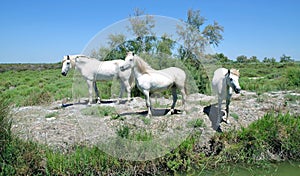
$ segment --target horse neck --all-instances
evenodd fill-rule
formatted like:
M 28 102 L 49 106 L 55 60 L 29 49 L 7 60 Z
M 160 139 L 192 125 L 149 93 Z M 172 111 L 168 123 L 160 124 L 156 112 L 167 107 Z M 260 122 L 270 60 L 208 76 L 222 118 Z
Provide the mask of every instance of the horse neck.
M 154 70 L 147 64 L 149 63 L 147 63 L 143 60 L 141 58 L 137 57 L 135 63 L 136 61 L 134 69 L 137 74 L 147 74 L 149 70 Z

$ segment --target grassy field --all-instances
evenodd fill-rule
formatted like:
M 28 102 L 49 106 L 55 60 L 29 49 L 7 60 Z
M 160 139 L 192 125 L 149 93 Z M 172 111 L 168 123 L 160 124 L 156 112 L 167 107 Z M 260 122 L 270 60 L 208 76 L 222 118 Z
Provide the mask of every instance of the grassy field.
M 25 65 L 23 64 L 2 64 L 0 68 L 4 71 L 0 73 L 0 87 L 1 93 L 0 97 L 4 99 L 11 100 L 16 106 L 24 106 L 42 104 L 52 102 L 55 100 L 61 100 L 64 98 L 72 98 L 72 93 L 73 75 L 74 71 L 71 71 L 66 78 L 60 74 L 61 71 L 58 64 L 46 64 L 46 66 L 42 66 L 38 64 Z M 236 68 L 240 69 L 241 76 L 240 81 L 241 88 L 245 90 L 257 92 L 258 94 L 269 91 L 288 90 L 294 90 L 299 91 L 300 83 L 300 63 L 294 63 L 280 64 L 282 63 L 268 64 L 261 63 L 253 64 L 241 64 L 236 63 L 232 64 L 222 64 L 226 68 Z M 98 84 L 102 98 L 111 98 L 111 82 L 105 83 L 102 82 Z M 133 89 L 134 96 L 140 95 L 138 90 Z M 199 92 L 210 92 L 205 90 L 199 90 Z M 18 70 L 16 71 L 12 71 L 7 69 Z M 24 68 L 30 69 L 25 71 Z
M 147 175 L 151 174 L 162 175 L 191 174 L 206 175 L 210 170 L 220 169 L 221 175 L 230 175 L 234 164 L 250 166 L 249 173 L 253 175 L 252 168 L 263 170 L 267 176 L 274 168 L 267 164 L 275 159 L 271 156 L 278 157 L 274 160 L 300 161 L 299 149 L 300 143 L 298 139 L 300 135 L 300 118 L 289 114 L 277 114 L 270 112 L 263 117 L 246 128 L 236 131 L 231 131 L 216 135 L 211 139 L 209 148 L 200 148 L 199 132 L 195 131 L 178 147 L 164 156 L 150 161 L 125 161 L 106 154 L 96 147 L 76 146 L 68 152 L 62 153 L 54 151 L 45 146 L 36 143 L 23 141 L 15 137 L 11 132 L 11 119 L 9 114 L 11 105 L 21 106 L 45 104 L 68 97 L 72 97 L 72 72 L 66 77 L 61 76 L 59 67 L 48 67 L 52 69 L 35 69 L 40 67 L 31 66 L 31 70 L 23 69 L 16 71 L 7 70 L 0 73 L 0 87 L 1 91 L 0 100 L 0 175 L 138 175 Z M 243 89 L 260 93 L 268 91 L 283 90 L 299 90 L 300 69 L 299 64 L 281 64 L 277 63 L 273 65 L 259 63 L 261 64 L 226 64 L 228 68 L 239 68 L 241 73 L 240 83 Z M 125 127 L 118 130 L 120 136 L 128 139 L 141 140 L 151 139 L 152 135 L 142 131 L 137 134 L 131 134 Z M 94 109 L 85 112 L 97 115 L 101 112 L 114 115 L 114 111 L 110 109 Z M 15 65 L 9 65 L 10 69 L 17 70 Z M 198 121 L 195 128 L 201 126 L 202 122 Z M 3 64 L 1 68 L 8 66 Z

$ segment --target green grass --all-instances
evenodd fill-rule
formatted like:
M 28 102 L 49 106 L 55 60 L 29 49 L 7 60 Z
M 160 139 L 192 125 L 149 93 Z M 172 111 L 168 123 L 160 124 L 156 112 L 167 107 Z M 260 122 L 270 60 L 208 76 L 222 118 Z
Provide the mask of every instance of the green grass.
M 219 169 L 217 174 L 224 173 L 228 176 L 233 164 L 246 165 L 249 170 L 262 170 L 270 168 L 268 163 L 276 159 L 292 161 L 300 161 L 300 143 L 299 139 L 300 133 L 300 117 L 295 115 L 276 113 L 269 113 L 247 127 L 236 131 L 231 131 L 216 135 L 211 139 L 207 148 L 200 148 L 200 132 L 196 130 L 176 148 L 172 150 L 164 156 L 150 161 L 127 161 L 115 158 L 102 152 L 99 148 L 77 145 L 65 153 L 54 151 L 48 147 L 33 142 L 20 140 L 12 134 L 11 129 L 10 105 L 20 106 L 42 104 L 68 97 L 72 97 L 72 72 L 66 77 L 60 76 L 60 69 L 49 69 L 41 71 L 28 70 L 24 71 L 7 71 L 0 73 L 0 87 L 1 91 L 0 98 L 0 175 L 132 175 L 136 174 L 145 175 L 149 173 L 158 175 L 195 174 L 203 173 L 208 170 L 212 171 Z M 262 64 L 235 64 L 228 67 L 240 68 L 241 73 L 240 84 L 244 90 L 250 90 L 262 93 L 271 90 L 294 90 L 299 91 L 299 64 L 276 64 L 272 65 Z M 138 141 L 150 141 L 154 139 L 152 133 L 142 129 L 136 130 L 125 124 L 116 130 L 117 135 L 123 138 Z M 98 116 L 110 116 L 114 120 L 115 111 L 107 107 L 88 107 L 85 113 Z M 299 101 L 299 96 L 287 95 L 286 100 L 292 102 Z M 190 122 L 195 128 L 202 126 L 201 120 Z M 264 76 L 263 80 L 249 80 L 248 77 L 260 77 Z M 54 117 L 55 113 L 44 114 L 46 118 Z M 260 101 L 264 101 L 263 97 Z
M 59 69 L 55 69 L 51 70 L 36 71 L 30 70 L 17 72 L 15 71 L 9 71 L 1 73 L 0 80 L 0 88 L 2 92 L 0 97 L 7 99 L 11 101 L 18 106 L 22 106 L 42 104 L 53 102 L 53 100 L 59 100 L 68 97 L 72 97 L 72 73 L 66 77 L 62 77 Z
M 199 127 L 204 127 L 205 126 L 204 121 L 205 120 L 201 119 L 197 118 L 197 119 L 192 120 L 187 123 L 187 126 L 190 127 L 196 128 Z
M 100 117 L 111 116 L 113 118 L 118 117 L 118 115 L 114 107 L 108 106 L 94 106 L 92 107 L 88 107 L 81 110 L 81 112 L 83 115 L 87 115 Z
M 46 113 L 45 118 L 50 118 L 55 117 L 60 113 L 56 112 L 52 112 L 52 113 L 47 114 Z

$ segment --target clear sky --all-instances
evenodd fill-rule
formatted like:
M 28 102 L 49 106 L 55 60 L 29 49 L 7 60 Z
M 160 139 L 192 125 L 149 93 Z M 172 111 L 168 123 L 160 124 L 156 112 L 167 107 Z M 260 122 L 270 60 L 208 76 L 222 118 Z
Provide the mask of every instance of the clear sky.
M 261 60 L 265 57 L 273 57 L 278 60 L 284 54 L 291 57 L 296 60 L 300 60 L 300 0 L 110 0 L 108 1 L 102 0 L 11 0 L 0 0 L 0 63 L 52 63 L 61 61 L 63 55 L 81 53 L 88 42 L 100 31 L 106 27 L 119 21 L 129 17 L 133 12 L 134 8 L 144 9 L 146 13 L 152 15 L 160 15 L 185 20 L 188 9 L 200 10 L 202 15 L 207 19 L 206 24 L 212 24 L 215 20 L 224 27 L 223 40 L 219 46 L 213 49 L 219 53 L 223 53 L 233 60 L 240 55 L 246 55 L 247 57 L 256 56 Z

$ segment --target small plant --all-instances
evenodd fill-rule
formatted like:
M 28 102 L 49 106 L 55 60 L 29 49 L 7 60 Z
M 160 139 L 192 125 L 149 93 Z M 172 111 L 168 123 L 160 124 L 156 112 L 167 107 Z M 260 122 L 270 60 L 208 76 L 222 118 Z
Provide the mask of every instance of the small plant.
M 101 117 L 110 116 L 117 119 L 118 115 L 114 107 L 106 106 L 92 106 L 94 107 L 90 107 L 82 109 L 82 111 L 81 111 L 83 115 L 88 115 Z
M 239 118 L 238 114 L 234 113 L 229 114 L 237 121 Z
M 130 131 L 130 130 L 129 126 L 125 125 L 120 127 L 119 127 L 116 132 L 119 137 L 123 138 L 128 139 Z
M 151 119 L 144 116 L 140 116 L 140 118 L 144 123 L 145 125 L 149 125 L 151 123 Z
M 47 114 L 46 113 L 45 118 L 50 118 L 55 117 L 60 113 L 56 112 L 52 112 L 52 113 Z
M 298 95 L 287 94 L 286 96 L 285 94 L 285 97 L 286 101 L 293 102 L 300 101 L 300 96 Z
M 147 132 L 146 130 L 140 130 L 133 132 L 129 137 L 129 139 L 136 141 L 151 141 L 153 138 L 153 136 L 151 132 Z
M 203 119 L 201 119 L 197 118 L 199 119 L 194 119 L 188 122 L 187 126 L 190 127 L 196 128 L 200 127 L 204 127 L 205 125 Z
M 211 103 L 211 101 L 200 101 L 199 104 L 200 102 L 200 106 L 209 106 Z

